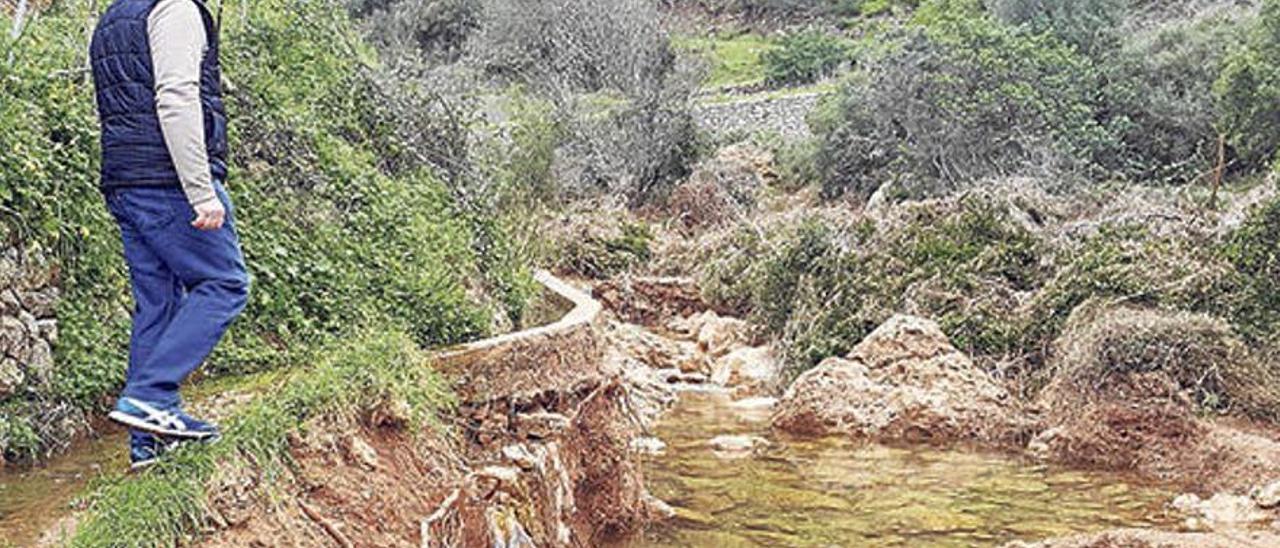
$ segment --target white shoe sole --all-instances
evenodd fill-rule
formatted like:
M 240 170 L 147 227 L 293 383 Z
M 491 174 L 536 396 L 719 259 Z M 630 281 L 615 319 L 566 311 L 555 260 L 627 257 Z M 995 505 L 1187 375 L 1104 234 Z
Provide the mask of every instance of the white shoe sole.
M 135 462 L 131 463 L 129 471 L 132 472 L 138 472 L 150 467 L 154 465 L 158 462 L 158 458 L 149 459 Z
M 113 411 L 108 414 L 108 418 L 125 426 L 153 434 L 174 438 L 197 440 L 204 440 L 217 435 L 215 432 L 197 432 L 185 430 L 177 430 L 164 428 L 120 411 Z

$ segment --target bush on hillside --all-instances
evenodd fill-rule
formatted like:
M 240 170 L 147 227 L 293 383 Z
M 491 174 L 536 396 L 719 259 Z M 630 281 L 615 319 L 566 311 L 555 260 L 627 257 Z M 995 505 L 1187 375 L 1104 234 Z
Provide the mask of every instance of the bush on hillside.
M 796 375 L 828 357 L 846 353 L 862 338 L 894 313 L 911 313 L 937 319 L 958 347 L 979 357 L 992 357 L 1020 351 L 1022 325 L 1010 312 L 1017 303 L 1015 293 L 1039 285 L 1045 275 L 1039 262 L 1045 244 L 1012 217 L 1007 201 L 992 194 L 975 194 L 957 200 L 921 203 L 891 219 L 841 225 L 817 218 L 761 232 L 745 227 L 737 240 L 706 265 L 702 273 L 705 295 L 718 306 L 749 311 L 753 320 L 784 341 L 787 372 Z
M 1275 342 L 1280 342 L 1280 286 L 1280 198 L 1260 207 L 1252 213 L 1244 225 L 1228 237 L 1224 250 L 1224 255 L 1240 276 L 1245 290 L 1233 313 L 1234 319 L 1244 334 L 1256 339 L 1271 339 Z
M 810 83 L 831 75 L 850 59 L 850 47 L 840 38 L 818 30 L 810 30 L 785 35 L 778 43 L 778 47 L 765 52 L 761 57 L 767 81 L 774 85 L 793 85 Z
M 480 33 L 470 42 L 468 62 L 500 81 L 519 84 L 553 104 L 561 140 L 555 159 L 555 176 L 569 194 L 621 193 L 633 203 L 645 202 L 663 194 L 677 180 L 685 176 L 698 153 L 696 129 L 689 109 L 697 75 L 676 56 L 655 5 L 641 0 L 566 0 L 518 4 L 496 0 L 485 0 Z
M 479 29 L 481 12 L 481 0 L 351 0 L 350 5 L 353 14 L 363 20 L 368 29 L 367 37 L 382 47 L 403 51 L 415 49 L 431 59 L 448 62 L 455 61 L 464 50 L 467 40 Z
M 1227 318 L 1241 301 L 1240 279 L 1217 253 L 1212 235 L 1194 232 L 1159 233 L 1138 222 L 1104 223 L 1080 244 L 1063 250 L 1058 255 L 1053 276 L 1037 292 L 1029 304 L 1031 316 L 1038 319 L 1026 338 L 1045 345 L 1059 334 L 1074 310 L 1088 300 L 1096 299 L 1204 313 Z
M 1245 46 L 1232 53 L 1226 61 L 1222 73 L 1213 88 L 1221 119 L 1220 124 L 1241 167 L 1249 170 L 1264 169 L 1279 158 L 1277 152 L 1280 148 L 1280 0 L 1264 0 L 1261 13 L 1250 32 Z
M 1218 113 L 1212 89 L 1227 56 L 1242 40 L 1242 25 L 1239 16 L 1224 14 L 1196 20 L 1172 22 L 1130 37 L 1104 68 L 1110 76 L 1104 92 L 1110 105 L 1110 116 L 1124 120 L 1119 126 L 1124 149 L 1109 166 L 1137 180 L 1160 183 L 1187 183 L 1204 176 L 1217 163 Z
M 1099 76 L 1087 60 L 1050 35 L 1021 33 L 988 18 L 965 15 L 963 10 L 940 10 L 927 27 L 912 27 L 888 53 L 869 60 L 850 78 L 814 129 L 823 141 L 816 159 L 823 178 L 823 195 L 833 197 L 847 193 L 865 199 L 884 184 L 895 184 L 895 190 L 906 196 L 935 195 L 987 178 L 1016 174 L 1060 175 L 1086 171 L 1118 147 L 1114 133 L 1095 118 L 1093 103 Z
M 1049 32 L 1086 55 L 1098 56 L 1115 49 L 1120 44 L 1119 25 L 1124 19 L 1129 0 L 993 0 L 989 5 L 989 9 L 999 20 L 1012 25 L 1023 25 L 1036 32 Z

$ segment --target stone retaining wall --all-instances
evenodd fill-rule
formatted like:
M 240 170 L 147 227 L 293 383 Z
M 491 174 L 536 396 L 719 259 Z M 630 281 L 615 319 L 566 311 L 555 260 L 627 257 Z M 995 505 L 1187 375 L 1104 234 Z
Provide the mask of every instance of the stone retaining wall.
M 746 99 L 721 103 L 707 103 L 696 106 L 694 110 L 695 119 L 700 128 L 715 135 L 730 135 L 763 132 L 775 133 L 785 139 L 804 139 L 812 136 L 806 119 L 824 93 L 820 91 L 800 94 Z
M 55 307 L 59 294 L 56 279 L 56 270 L 38 257 L 32 257 L 12 247 L 0 251 L 0 399 L 6 398 L 27 386 L 48 384 L 53 368 L 53 346 L 57 340 L 58 324 L 55 315 Z
M 520 400 L 533 398 L 547 392 L 573 393 L 586 385 L 595 384 L 618 373 L 609 370 L 603 359 L 604 348 L 598 330 L 602 305 L 588 295 L 544 271 L 535 273 L 535 279 L 561 298 L 573 303 L 574 309 L 554 323 L 454 347 L 437 354 L 437 368 L 455 378 L 454 389 L 463 403 L 478 403 L 502 399 Z

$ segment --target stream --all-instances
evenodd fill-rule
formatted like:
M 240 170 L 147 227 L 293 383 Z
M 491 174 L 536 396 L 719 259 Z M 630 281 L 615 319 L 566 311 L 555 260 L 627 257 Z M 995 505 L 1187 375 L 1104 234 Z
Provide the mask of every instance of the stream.
M 652 494 L 675 507 L 677 515 L 629 544 L 628 548 L 689 546 L 708 547 L 765 546 L 998 546 L 1013 540 L 1033 540 L 1118 527 L 1155 527 L 1177 523 L 1164 509 L 1174 493 L 1132 477 L 1049 466 L 998 453 L 917 446 L 896 447 L 841 438 L 806 440 L 786 439 L 769 432 L 768 410 L 746 411 L 732 407 L 729 395 L 719 391 L 683 391 L 677 403 L 659 421 L 653 433 L 667 444 L 666 452 L 645 458 L 646 481 Z M 769 440 L 768 447 L 731 454 L 713 452 L 707 441 L 722 435 L 760 436 Z

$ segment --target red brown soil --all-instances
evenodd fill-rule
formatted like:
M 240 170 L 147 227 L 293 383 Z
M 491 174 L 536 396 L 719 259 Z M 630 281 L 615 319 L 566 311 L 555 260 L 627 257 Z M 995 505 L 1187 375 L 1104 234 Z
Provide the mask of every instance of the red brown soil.
M 1202 418 L 1172 380 L 1160 373 L 1146 373 L 1116 378 L 1106 387 L 1080 387 L 1061 379 L 1051 384 L 1042 395 L 1041 404 L 1046 410 L 1046 423 L 1051 427 L 1043 441 L 1047 457 L 1059 462 L 1115 470 L 1133 471 L 1201 495 L 1209 495 L 1222 491 L 1239 493 L 1280 478 L 1280 432 L 1275 427 L 1230 417 Z
M 343 544 L 337 538 L 344 538 L 354 546 L 420 546 L 420 520 L 431 514 L 464 475 L 459 464 L 446 456 L 457 452 L 443 439 L 414 440 L 404 429 L 362 427 L 341 437 L 321 433 L 293 441 L 290 452 L 296 467 L 275 497 L 227 486 L 213 495 L 212 506 L 226 524 L 201 543 L 207 546 L 221 547 L 268 546 L 331 546 Z M 357 436 L 377 453 L 376 468 L 363 463 L 349 448 Z
M 393 420 L 377 425 L 314 425 L 309 436 L 290 440 L 291 466 L 277 471 L 286 477 L 262 482 L 261 469 L 221 478 L 210 498 L 215 527 L 200 544 L 215 547 L 268 546 L 423 546 L 423 523 L 448 501 L 446 518 L 430 526 L 431 546 L 493 546 L 496 516 L 513 516 L 526 535 L 539 546 L 600 545 L 636 531 L 651 517 L 640 469 L 626 448 L 633 433 L 620 384 L 612 383 L 557 398 L 553 406 L 522 410 L 496 404 L 490 412 L 513 415 L 532 412 L 564 414 L 569 424 L 562 432 L 536 435 L 520 430 L 520 421 L 511 421 L 506 434 L 479 442 L 474 431 L 456 440 L 437 432 L 414 436 Z M 501 449 L 518 445 L 536 458 L 522 464 L 503 457 Z M 509 472 L 514 479 L 495 479 L 494 470 Z

